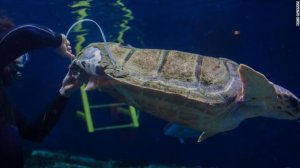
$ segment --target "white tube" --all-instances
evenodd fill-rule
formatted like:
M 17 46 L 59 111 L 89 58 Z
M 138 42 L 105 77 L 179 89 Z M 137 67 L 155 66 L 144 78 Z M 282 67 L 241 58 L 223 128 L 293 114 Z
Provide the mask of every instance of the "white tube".
M 76 25 L 81 23 L 84 22 L 91 22 L 95 24 L 98 28 L 102 36 L 104 42 L 104 46 L 110 58 L 113 65 L 117 64 L 116 63 L 115 59 L 112 54 L 107 45 L 107 42 L 104 34 L 102 30 L 102 29 L 98 23 L 91 19 L 84 19 L 80 20 L 71 25 L 66 34 L 66 36 L 67 38 L 70 32 Z

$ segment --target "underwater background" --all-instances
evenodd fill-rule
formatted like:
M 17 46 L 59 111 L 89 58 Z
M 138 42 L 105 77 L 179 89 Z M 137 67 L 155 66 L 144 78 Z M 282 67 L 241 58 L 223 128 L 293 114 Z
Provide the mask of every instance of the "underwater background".
M 80 1 L 70 0 L 0 0 L 0 13 L 9 17 L 17 24 L 35 23 L 47 26 L 58 32 L 65 33 L 72 24 L 81 18 L 91 18 L 101 25 L 108 41 L 121 42 L 140 48 L 173 49 L 217 57 L 222 57 L 246 64 L 266 75 L 268 79 L 290 90 L 296 95 L 300 96 L 300 27 L 296 27 L 296 1 L 292 0 L 84 0 Z M 197 143 L 197 138 L 185 139 L 184 144 L 177 138 L 164 135 L 164 128 L 169 123 L 145 113 L 139 113 L 139 127 L 110 130 L 88 133 L 85 121 L 77 115 L 76 111 L 83 111 L 81 98 L 79 90 L 70 100 L 61 119 L 46 139 L 41 143 L 34 143 L 24 140 L 24 147 L 25 151 L 38 150 L 61 151 L 78 155 L 87 156 L 102 160 L 120 160 L 126 162 L 130 165 L 141 165 L 154 164 L 214 167 L 300 167 L 300 123 L 296 121 L 279 120 L 266 118 L 257 118 L 245 120 L 236 130 L 219 134 L 201 143 Z M 37 51 L 30 52 L 30 61 L 24 70 L 22 79 L 16 82 L 10 89 L 10 95 L 19 111 L 23 113 L 30 118 L 34 119 L 45 106 L 56 94 L 65 75 L 70 61 L 59 57 L 50 48 Z M 84 34 L 84 41 L 77 40 L 76 33 L 70 33 L 70 40 L 75 50 L 77 45 L 85 46 L 92 42 L 102 41 L 99 31 L 95 25 L 88 23 L 83 23 L 83 30 L 79 33 Z M 95 112 L 93 119 L 97 126 L 128 122 L 128 118 L 109 112 Z M 102 104 L 117 102 L 101 92 L 94 91 L 88 93 L 90 102 Z

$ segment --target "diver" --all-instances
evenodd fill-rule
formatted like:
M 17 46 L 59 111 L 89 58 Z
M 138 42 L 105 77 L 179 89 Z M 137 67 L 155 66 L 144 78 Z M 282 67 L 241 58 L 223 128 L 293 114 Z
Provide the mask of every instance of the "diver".
M 4 17 L 0 17 L 0 100 L 0 168 L 8 168 L 23 167 L 24 165 L 21 138 L 38 142 L 43 140 L 48 134 L 57 122 L 60 117 L 69 97 L 76 90 L 87 80 L 87 75 L 82 71 L 69 70 L 62 83 L 62 85 L 53 101 L 48 105 L 45 111 L 43 111 L 35 122 L 30 122 L 20 115 L 10 103 L 6 91 L 7 87 L 17 78 L 21 75 L 20 71 L 17 69 L 24 67 L 24 63 L 26 62 L 28 56 L 27 52 L 36 49 L 51 47 L 60 55 L 70 58 L 75 57 L 72 53 L 70 43 L 64 34 L 57 33 L 46 27 L 39 25 L 28 24 L 26 25 L 16 26 L 8 19 Z

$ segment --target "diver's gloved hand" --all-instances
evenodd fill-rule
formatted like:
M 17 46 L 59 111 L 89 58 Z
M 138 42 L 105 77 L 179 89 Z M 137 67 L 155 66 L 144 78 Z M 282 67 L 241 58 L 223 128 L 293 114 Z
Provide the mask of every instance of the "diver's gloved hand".
M 70 97 L 73 92 L 77 90 L 80 86 L 82 86 L 84 82 L 88 81 L 89 78 L 87 73 L 86 72 L 82 70 L 78 71 L 76 71 L 73 69 L 69 69 L 69 70 L 64 79 L 62 83 L 62 86 L 59 91 L 63 96 Z
M 56 49 L 56 52 L 60 55 L 64 56 L 71 59 L 75 58 L 75 57 L 72 53 L 72 52 L 69 40 L 68 40 L 64 34 L 61 34 L 62 38 L 62 42 L 60 46 Z

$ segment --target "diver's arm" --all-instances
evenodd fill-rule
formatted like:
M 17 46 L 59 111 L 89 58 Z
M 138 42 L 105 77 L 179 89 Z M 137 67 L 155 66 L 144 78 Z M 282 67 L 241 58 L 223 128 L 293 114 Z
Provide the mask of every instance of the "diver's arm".
M 32 141 L 36 141 L 40 142 L 41 141 L 47 136 L 59 119 L 68 100 L 68 98 L 58 93 L 55 98 L 46 109 L 38 118 L 35 122 L 30 122 L 27 120 L 23 118 L 25 117 L 18 115 L 16 115 L 16 123 L 19 129 L 20 135 L 24 138 Z
M 62 83 L 62 85 L 59 91 L 59 93 L 38 119 L 36 122 L 30 122 L 23 117 L 21 117 L 17 115 L 16 118 L 16 122 L 18 126 L 21 136 L 29 140 L 36 141 L 40 141 L 44 139 L 48 134 L 57 122 L 61 115 L 66 104 L 68 100 L 68 97 L 80 87 L 84 82 L 88 80 L 88 76 L 83 70 L 79 70 L 77 71 L 73 69 L 70 69 L 66 75 Z
M 50 29 L 43 26 L 38 25 L 34 25 L 28 24 L 29 25 L 24 25 L 16 27 L 5 32 L 0 34 L 0 55 L 1 59 L 0 64 L 0 68 L 2 68 L 7 65 L 20 56 L 25 53 L 31 50 L 36 49 L 48 47 L 59 48 L 62 43 L 62 35 L 54 32 Z

